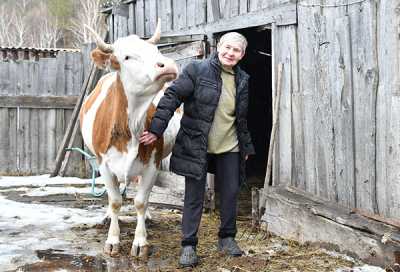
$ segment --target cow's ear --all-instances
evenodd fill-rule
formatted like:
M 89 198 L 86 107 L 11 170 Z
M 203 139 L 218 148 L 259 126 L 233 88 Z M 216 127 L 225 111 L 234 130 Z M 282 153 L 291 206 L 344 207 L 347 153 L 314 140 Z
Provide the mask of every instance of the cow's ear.
M 108 64 L 110 63 L 110 60 L 112 53 L 106 53 L 97 48 L 91 51 L 91 57 L 95 64 L 99 69 L 106 69 Z
M 94 62 L 99 69 L 105 69 L 109 66 L 115 70 L 119 70 L 121 68 L 117 59 L 114 55 L 113 53 L 106 53 L 97 48 L 92 51 L 91 55 Z

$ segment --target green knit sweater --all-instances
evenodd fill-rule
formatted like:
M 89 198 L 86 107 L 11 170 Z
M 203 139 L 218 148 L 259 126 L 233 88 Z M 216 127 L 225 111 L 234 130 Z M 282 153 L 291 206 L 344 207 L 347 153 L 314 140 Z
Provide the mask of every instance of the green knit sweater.
M 222 85 L 221 94 L 214 118 L 208 137 L 208 153 L 217 154 L 228 152 L 239 152 L 235 123 L 235 103 L 236 91 L 234 70 L 223 67 L 221 73 Z

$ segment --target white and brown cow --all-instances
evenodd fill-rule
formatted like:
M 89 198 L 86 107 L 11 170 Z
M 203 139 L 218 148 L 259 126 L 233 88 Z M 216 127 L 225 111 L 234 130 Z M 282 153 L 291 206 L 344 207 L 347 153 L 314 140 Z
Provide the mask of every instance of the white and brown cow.
M 159 100 L 163 93 L 162 88 L 166 82 L 176 78 L 178 71 L 176 63 L 172 60 L 163 56 L 155 45 L 160 37 L 160 26 L 158 22 L 155 34 L 151 39 L 145 41 L 134 35 L 118 39 L 112 45 L 104 43 L 97 34 L 93 33 L 96 39 L 97 47 L 91 54 L 93 60 L 98 68 L 111 68 L 115 72 L 108 73 L 99 80 L 95 89 L 85 101 L 80 112 L 80 121 L 83 139 L 88 148 L 97 156 L 100 174 L 103 179 L 108 193 L 109 203 L 107 215 L 112 219 L 104 249 L 107 254 L 114 255 L 118 254 L 120 249 L 118 214 L 122 203 L 122 199 L 119 189 L 119 182 L 129 183 L 135 176 L 141 176 L 134 202 L 137 213 L 137 224 L 131 252 L 135 256 L 148 257 L 148 244 L 145 224 L 149 195 L 157 176 L 161 160 L 171 152 L 179 126 L 181 114 L 176 112 L 162 138 L 157 140 L 154 144 L 145 146 L 139 143 L 138 138 L 149 125 Z

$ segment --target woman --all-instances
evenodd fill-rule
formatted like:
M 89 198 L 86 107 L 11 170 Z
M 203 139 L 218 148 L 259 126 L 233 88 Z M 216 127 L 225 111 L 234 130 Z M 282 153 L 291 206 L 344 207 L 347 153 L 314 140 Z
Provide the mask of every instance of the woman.
M 220 194 L 220 212 L 221 222 L 218 235 L 218 249 L 232 256 L 242 256 L 242 251 L 234 240 L 236 233 L 237 198 L 241 182 L 245 182 L 245 162 L 250 154 L 254 154 L 254 149 L 247 126 L 248 88 L 248 75 L 238 67 L 237 63 L 243 58 L 247 44 L 245 37 L 235 32 L 229 32 L 222 36 L 217 46 L 217 52 L 212 54 L 207 60 L 194 61 L 187 65 L 179 77 L 166 91 L 159 103 L 149 129 L 142 134 L 140 142 L 146 145 L 150 144 L 163 134 L 175 110 L 184 102 L 184 112 L 181 124 L 172 153 L 170 164 L 171 171 L 179 175 L 185 176 L 185 193 L 182 223 L 182 249 L 179 262 L 182 267 L 194 266 L 198 264 L 196 248 L 198 242 L 197 235 L 202 213 L 206 182 L 207 171 L 215 173 L 216 186 Z

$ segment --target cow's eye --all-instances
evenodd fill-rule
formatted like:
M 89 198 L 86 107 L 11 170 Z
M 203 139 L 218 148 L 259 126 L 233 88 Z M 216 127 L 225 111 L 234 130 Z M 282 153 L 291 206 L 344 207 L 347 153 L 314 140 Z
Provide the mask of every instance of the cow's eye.
M 129 60 L 130 58 L 130 56 L 125 56 L 125 60 Z

